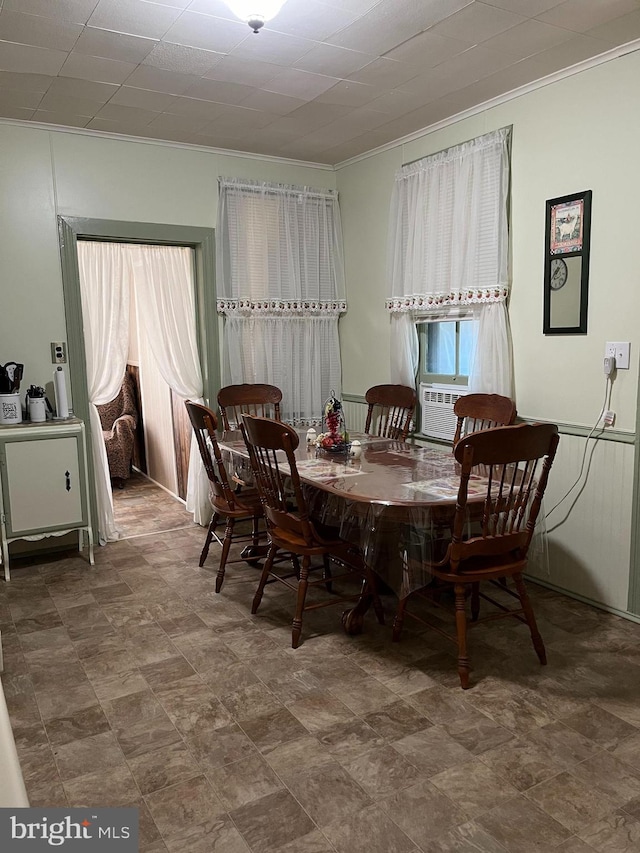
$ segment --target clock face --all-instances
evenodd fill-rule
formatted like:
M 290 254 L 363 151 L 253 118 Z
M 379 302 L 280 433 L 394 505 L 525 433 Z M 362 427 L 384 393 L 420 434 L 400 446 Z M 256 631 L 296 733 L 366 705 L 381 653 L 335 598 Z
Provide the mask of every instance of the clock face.
M 550 265 L 550 277 L 549 282 L 551 290 L 559 290 L 564 286 L 567 280 L 568 271 L 566 262 L 560 258 L 552 258 Z

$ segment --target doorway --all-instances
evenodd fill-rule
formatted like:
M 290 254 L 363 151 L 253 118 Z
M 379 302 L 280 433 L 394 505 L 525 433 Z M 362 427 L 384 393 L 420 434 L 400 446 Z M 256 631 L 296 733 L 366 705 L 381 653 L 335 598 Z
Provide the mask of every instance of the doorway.
M 59 228 L 69 356 L 69 375 L 75 413 L 87 424 L 87 431 L 91 429 L 88 390 L 78 264 L 77 239 L 96 239 L 108 242 L 146 243 L 151 245 L 184 246 L 194 250 L 195 258 L 194 272 L 195 284 L 194 290 L 197 339 L 202 372 L 204 401 L 214 399 L 220 386 L 218 331 L 218 322 L 215 307 L 214 254 L 214 231 L 209 229 L 146 223 L 132 223 L 59 217 Z M 89 453 L 90 498 L 94 528 L 97 522 L 94 461 Z M 179 483 L 176 469 L 176 493 L 184 489 L 183 478 Z M 171 400 L 172 409 L 182 411 L 181 401 Z M 179 426 L 178 431 L 185 437 Z

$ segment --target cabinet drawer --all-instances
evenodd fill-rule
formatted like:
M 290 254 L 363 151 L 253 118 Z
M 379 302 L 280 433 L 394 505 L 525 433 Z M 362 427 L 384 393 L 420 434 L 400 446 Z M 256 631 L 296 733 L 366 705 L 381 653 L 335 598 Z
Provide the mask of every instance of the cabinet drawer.
M 77 435 L 26 441 L 10 441 L 5 444 L 5 456 L 7 489 L 5 501 L 5 510 L 9 535 L 80 525 L 84 520 L 82 489 L 79 460 L 79 445 Z

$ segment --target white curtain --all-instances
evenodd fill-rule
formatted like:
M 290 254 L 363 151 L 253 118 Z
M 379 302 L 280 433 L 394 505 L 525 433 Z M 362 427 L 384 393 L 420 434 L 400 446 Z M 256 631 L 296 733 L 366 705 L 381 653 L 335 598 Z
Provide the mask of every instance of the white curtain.
M 339 316 L 346 310 L 341 228 L 337 195 L 308 188 L 222 178 L 219 195 L 217 273 L 219 313 L 225 317 L 223 378 L 225 383 L 262 382 L 276 385 L 283 392 L 282 413 L 284 419 L 295 424 L 308 424 L 320 421 L 323 402 L 332 391 L 341 392 L 341 370 L 338 325 Z
M 181 397 L 203 403 L 203 385 L 197 343 L 191 249 L 175 246 L 127 245 L 132 265 L 139 319 L 144 326 L 149 343 L 161 375 L 172 391 Z M 194 516 L 196 523 L 204 525 L 208 524 L 211 512 L 208 496 L 208 482 L 195 439 L 192 434 L 187 485 L 186 507 Z
M 508 294 L 507 252 L 508 248 L 507 207 L 510 129 L 504 128 L 403 167 L 396 174 L 392 196 L 388 250 L 389 309 L 393 315 L 404 315 L 409 321 L 392 320 L 391 373 L 405 384 L 414 385 L 417 368 L 417 348 L 413 326 L 417 320 L 435 316 L 444 319 L 464 307 L 472 306 L 479 323 L 478 343 L 469 381 L 475 390 L 512 396 L 511 348 L 505 307 Z
M 129 313 L 131 278 L 131 267 L 121 244 L 77 241 L 87 374 L 93 458 L 96 488 L 98 537 L 101 544 L 118 538 L 113 515 L 113 506 L 108 463 L 99 415 L 96 406 L 111 402 L 119 392 L 126 368 L 129 340 Z

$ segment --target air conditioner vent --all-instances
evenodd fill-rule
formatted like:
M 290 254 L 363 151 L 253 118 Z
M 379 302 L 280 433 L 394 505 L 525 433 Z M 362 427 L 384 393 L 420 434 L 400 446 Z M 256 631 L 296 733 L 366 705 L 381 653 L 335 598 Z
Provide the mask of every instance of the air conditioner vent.
M 425 435 L 435 438 L 452 441 L 454 437 L 457 420 L 453 411 L 453 407 L 457 399 L 468 392 L 468 388 L 463 386 L 453 386 L 421 383 L 420 388 L 421 422 L 421 432 Z

